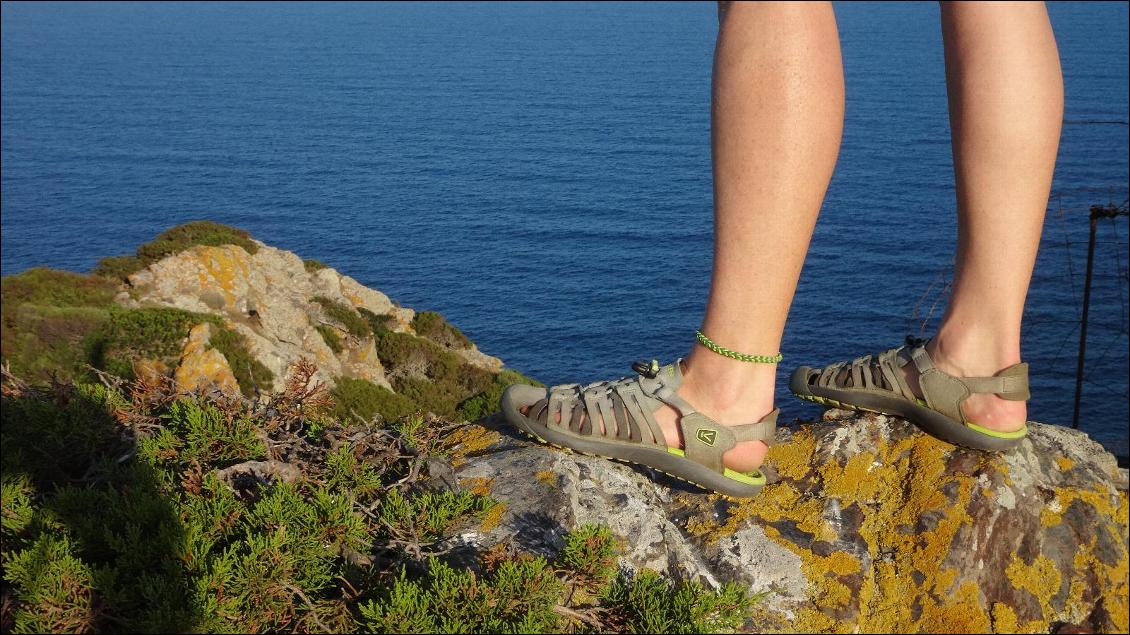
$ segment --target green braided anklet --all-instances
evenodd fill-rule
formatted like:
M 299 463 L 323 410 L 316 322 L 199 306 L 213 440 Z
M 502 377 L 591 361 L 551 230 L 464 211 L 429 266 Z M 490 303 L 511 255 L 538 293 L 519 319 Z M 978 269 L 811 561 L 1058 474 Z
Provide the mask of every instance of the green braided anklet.
M 696 337 L 697 341 L 710 350 L 720 355 L 741 361 L 755 363 L 776 364 L 783 360 L 783 355 L 780 353 L 771 356 L 765 355 L 755 355 L 740 353 L 724 347 L 716 343 L 710 339 L 699 330 L 696 330 Z

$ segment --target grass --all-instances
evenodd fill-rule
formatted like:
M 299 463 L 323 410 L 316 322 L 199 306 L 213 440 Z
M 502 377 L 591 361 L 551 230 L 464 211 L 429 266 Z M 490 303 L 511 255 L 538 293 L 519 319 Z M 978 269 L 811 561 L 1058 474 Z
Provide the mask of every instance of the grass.
M 437 418 L 406 417 L 380 428 L 332 419 L 327 396 L 305 388 L 315 369 L 296 367 L 285 390 L 260 403 L 177 396 L 166 387 L 150 384 L 95 385 L 67 382 L 37 387 L 5 373 L 0 414 L 3 591 L 5 632 L 583 632 L 719 632 L 741 627 L 754 600 L 732 584 L 715 593 L 695 583 L 670 580 L 648 571 L 631 574 L 615 571 L 616 541 L 605 527 L 585 526 L 566 533 L 562 550 L 554 557 L 533 557 L 502 543 L 450 558 L 447 541 L 481 522 L 499 505 L 481 492 L 421 489 L 430 468 L 454 450 L 444 444 L 460 426 Z M 315 420 L 325 426 L 314 439 L 302 432 Z

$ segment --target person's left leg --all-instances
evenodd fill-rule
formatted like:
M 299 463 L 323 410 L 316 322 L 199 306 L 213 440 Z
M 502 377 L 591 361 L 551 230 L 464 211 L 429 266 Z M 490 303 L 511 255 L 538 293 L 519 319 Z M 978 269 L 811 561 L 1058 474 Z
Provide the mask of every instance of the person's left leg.
M 702 332 L 720 345 L 736 351 L 771 356 L 778 353 L 783 329 L 814 226 L 836 162 L 843 120 L 844 92 L 838 33 L 830 2 L 737 2 L 723 12 L 714 61 L 712 107 L 715 231 L 714 269 Z M 683 382 L 676 393 L 700 412 L 726 427 L 755 423 L 774 409 L 776 364 L 738 362 L 695 344 L 684 364 Z M 744 441 L 724 454 L 724 466 L 743 473 L 757 469 L 768 449 L 761 441 Z M 669 448 L 683 448 L 677 411 L 663 405 L 653 413 Z M 586 410 L 576 427 L 581 430 L 590 414 L 603 434 L 608 430 L 603 415 Z M 547 400 L 532 404 L 544 416 Z M 519 410 L 521 416 L 531 416 L 529 406 Z M 557 412 L 553 423 L 561 423 Z
M 712 104 L 715 234 L 713 276 L 701 332 L 725 348 L 749 354 L 774 355 L 780 350 L 782 333 L 815 224 L 837 159 L 844 111 L 844 84 L 837 26 L 830 2 L 735 2 L 724 10 L 715 53 Z M 736 361 L 696 344 L 685 362 L 685 380 L 678 394 L 721 424 L 750 423 L 773 410 L 777 365 Z M 725 455 L 727 466 L 744 472 L 760 465 L 768 448 L 758 441 L 740 444 Z M 682 445 L 675 411 L 665 408 L 656 414 L 670 445 Z

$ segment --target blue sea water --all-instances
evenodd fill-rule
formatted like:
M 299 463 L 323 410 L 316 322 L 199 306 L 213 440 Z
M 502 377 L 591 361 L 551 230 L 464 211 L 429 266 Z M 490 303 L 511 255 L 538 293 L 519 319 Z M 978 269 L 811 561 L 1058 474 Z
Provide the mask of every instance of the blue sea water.
M 87 271 L 104 255 L 127 253 L 170 225 L 204 217 L 246 228 L 258 239 L 328 263 L 414 308 L 439 310 L 488 352 L 544 382 L 588 381 L 627 374 L 632 359 L 677 357 L 688 350 L 705 303 L 711 261 L 710 70 L 717 18 L 713 3 L 317 4 L 2 3 L 2 270 L 5 275 L 41 265 Z M 941 313 L 956 229 L 941 41 L 936 3 L 838 3 L 848 95 L 843 147 L 785 332 L 783 376 L 796 364 L 827 362 L 897 345 L 907 333 L 929 333 Z M 1033 365 L 1032 418 L 1070 424 L 1090 205 L 1126 200 L 1128 172 L 1127 3 L 1052 3 L 1050 7 L 1065 72 L 1066 116 L 1053 193 L 1026 317 L 1024 355 Z M 1124 455 L 1128 444 L 1127 218 L 1100 223 L 1081 427 Z M 816 414 L 781 393 L 786 419 Z

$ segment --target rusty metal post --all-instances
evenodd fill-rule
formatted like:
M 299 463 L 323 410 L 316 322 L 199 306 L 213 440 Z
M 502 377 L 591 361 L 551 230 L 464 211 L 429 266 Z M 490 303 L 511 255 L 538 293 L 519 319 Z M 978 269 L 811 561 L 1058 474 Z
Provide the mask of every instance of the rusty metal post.
M 1072 429 L 1078 429 L 1086 345 L 1088 319 L 1097 226 L 1098 220 L 1104 210 L 1102 206 L 1093 205 L 1090 210 L 1090 230 L 1081 322 L 1080 334 L 1072 424 Z

